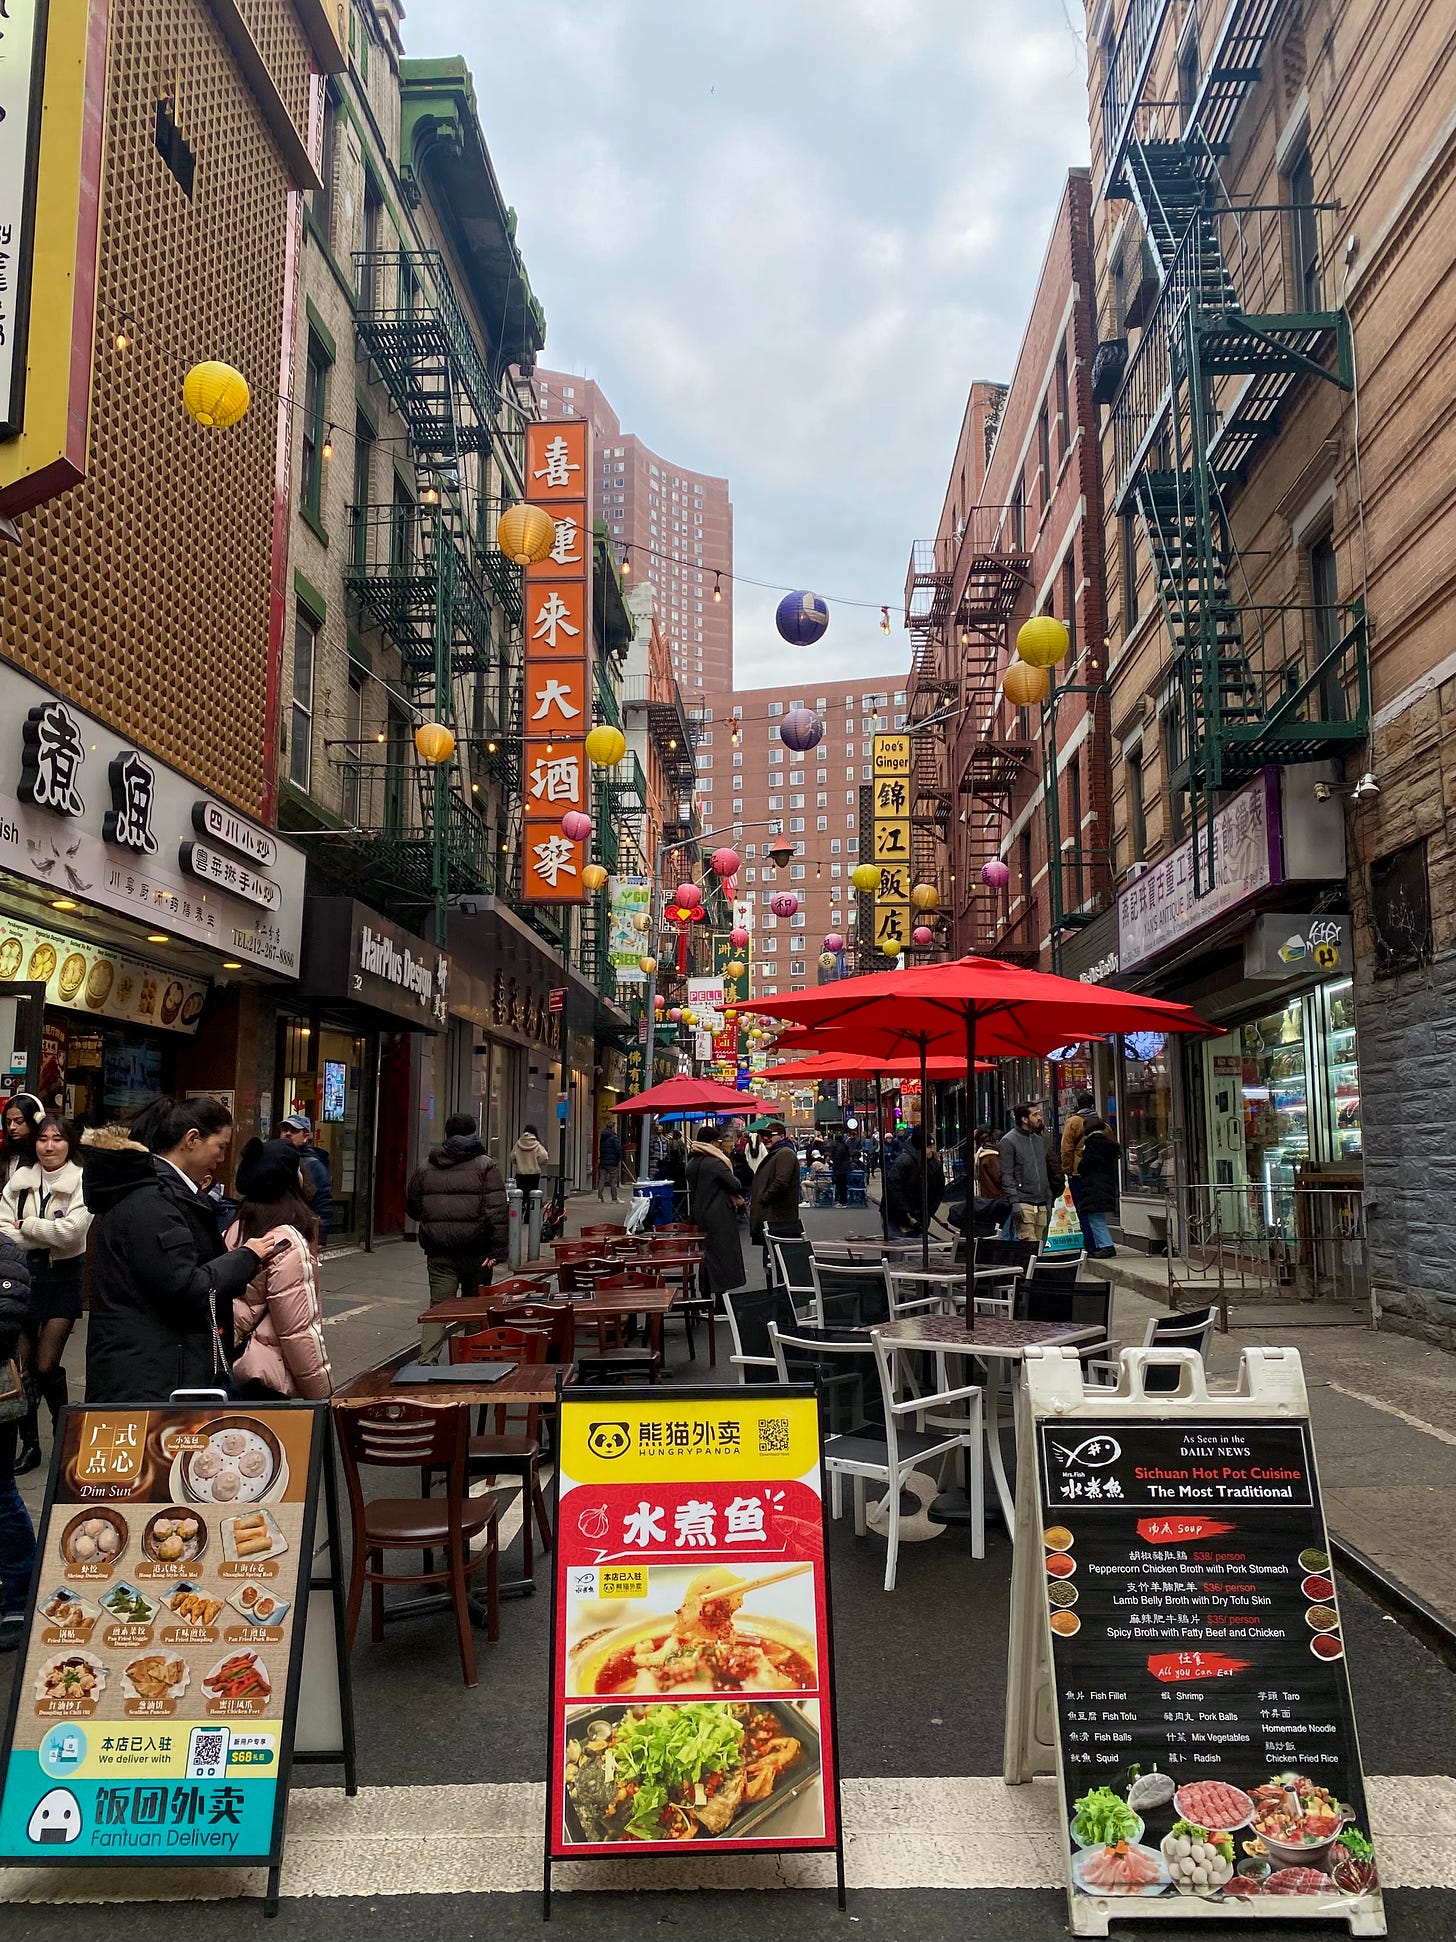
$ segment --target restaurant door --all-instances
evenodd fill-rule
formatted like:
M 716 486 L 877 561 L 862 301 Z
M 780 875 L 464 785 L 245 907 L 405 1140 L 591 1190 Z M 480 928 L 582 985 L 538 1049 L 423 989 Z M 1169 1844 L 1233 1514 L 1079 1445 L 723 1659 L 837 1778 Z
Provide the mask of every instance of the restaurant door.
M 6 1092 L 25 1091 L 38 1094 L 41 1081 L 45 984 L 19 981 L 0 981 L 0 1048 L 6 1059 Z
M 374 1231 L 376 1237 L 400 1234 L 404 1229 L 406 1214 L 405 1198 L 408 1175 L 409 1128 L 411 1116 L 411 1035 L 403 1032 L 382 1034 L 379 1058 L 378 1104 L 376 1113 Z
M 375 1034 L 355 1030 L 318 1012 L 306 1016 L 286 1015 L 279 1019 L 279 1119 L 301 1112 L 311 1122 L 314 1143 L 329 1167 L 334 1210 L 329 1236 L 329 1246 L 359 1245 L 368 1232 L 371 1156 L 369 1148 L 370 1102 Z

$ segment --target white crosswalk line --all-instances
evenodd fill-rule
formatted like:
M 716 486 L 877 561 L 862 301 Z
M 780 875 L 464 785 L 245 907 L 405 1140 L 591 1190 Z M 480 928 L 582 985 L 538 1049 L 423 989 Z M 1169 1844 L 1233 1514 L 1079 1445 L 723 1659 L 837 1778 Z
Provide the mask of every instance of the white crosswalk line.
M 338 1897 L 517 1893 L 540 1889 L 544 1797 L 540 1783 L 364 1788 L 353 1802 L 334 1789 L 299 1788 L 291 1798 L 283 1875 L 285 1896 Z M 1061 1887 L 1065 1850 L 1055 1786 L 1049 1781 L 1011 1789 L 995 1776 L 846 1779 L 843 1785 L 847 1876 L 851 1888 L 971 1890 Z M 1449 1776 L 1373 1776 L 1366 1783 L 1383 1884 L 1388 1887 L 1456 1889 L 1456 1778 Z M 682 1858 L 657 1859 L 645 1874 L 642 1862 L 567 1864 L 552 1875 L 561 1892 L 592 1890 L 822 1888 L 834 1883 L 831 1855 L 721 1856 L 701 1845 Z M 0 1870 L 0 1900 L 69 1903 L 233 1898 L 262 1895 L 260 1870 Z

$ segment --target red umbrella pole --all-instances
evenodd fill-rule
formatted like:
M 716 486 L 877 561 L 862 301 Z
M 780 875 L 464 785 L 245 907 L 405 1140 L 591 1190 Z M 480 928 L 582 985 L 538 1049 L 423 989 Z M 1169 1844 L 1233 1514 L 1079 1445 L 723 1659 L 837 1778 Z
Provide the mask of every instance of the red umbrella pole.
M 889 1240 L 885 1156 L 886 1139 L 884 1134 L 882 1095 L 882 1074 L 876 1070 L 874 1078 L 876 1155 L 881 1181 L 881 1197 L 880 1206 L 883 1238 Z
M 976 1008 L 969 1004 L 965 1014 L 967 1102 L 968 1106 L 967 1147 L 970 1157 L 966 1175 L 965 1276 L 966 1322 L 968 1331 L 972 1326 L 974 1314 L 974 1224 L 971 1218 L 975 1181 L 973 1174 L 974 1164 L 974 1125 L 977 1115 L 975 1089 Z
M 929 1246 L 928 1223 L 929 1216 L 928 1195 L 929 1130 L 927 1124 L 928 1094 L 928 1042 L 923 1034 L 920 1043 L 921 1133 L 920 1172 L 921 1176 L 920 1209 L 922 1244 L 922 1271 L 929 1272 Z

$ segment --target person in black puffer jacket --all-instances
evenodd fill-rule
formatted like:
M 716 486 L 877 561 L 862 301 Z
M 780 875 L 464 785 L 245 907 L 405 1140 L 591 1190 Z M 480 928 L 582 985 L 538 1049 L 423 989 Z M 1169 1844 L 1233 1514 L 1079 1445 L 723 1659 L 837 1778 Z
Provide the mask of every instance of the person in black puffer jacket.
M 86 1355 L 86 1402 L 93 1405 L 165 1404 L 174 1389 L 222 1387 L 231 1372 L 233 1299 L 244 1292 L 270 1247 L 259 1239 L 227 1251 L 201 1183 L 221 1169 L 232 1135 L 232 1116 L 220 1101 L 202 1095 L 183 1102 L 161 1096 L 149 1102 L 127 1127 L 97 1128 L 82 1135 L 84 1198 L 95 1218 Z
M 14 1651 L 20 1642 L 35 1553 L 34 1528 L 16 1483 L 15 1466 L 21 1421 L 0 1422 L 0 1652 Z M 12 1358 L 17 1358 L 22 1333 L 31 1323 L 30 1279 L 24 1250 L 8 1239 L 0 1238 L 0 1388 Z
M 908 1140 L 889 1170 L 885 1183 L 888 1225 L 891 1239 L 919 1238 L 923 1228 L 922 1207 L 926 1216 L 934 1218 L 944 1197 L 945 1189 L 943 1167 L 934 1149 L 926 1155 L 924 1129 L 917 1124 L 912 1129 Z
M 479 1139 L 475 1118 L 459 1113 L 446 1119 L 446 1138 L 411 1176 L 406 1193 L 407 1212 L 418 1225 L 418 1239 L 427 1256 L 431 1305 L 461 1294 L 473 1294 L 508 1248 L 508 1210 L 504 1178 Z M 427 1324 L 422 1337 L 422 1357 L 429 1360 L 438 1355 L 445 1331 Z

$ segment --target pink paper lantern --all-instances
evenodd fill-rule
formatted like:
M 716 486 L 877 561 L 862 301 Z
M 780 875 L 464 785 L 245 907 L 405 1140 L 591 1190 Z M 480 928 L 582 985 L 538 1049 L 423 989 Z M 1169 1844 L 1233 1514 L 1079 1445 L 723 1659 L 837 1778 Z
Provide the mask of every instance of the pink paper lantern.
M 729 934 L 729 942 L 734 950 L 741 950 L 747 947 L 750 941 L 749 931 L 741 927 L 734 927 Z
M 712 869 L 720 878 L 733 877 L 739 866 L 739 855 L 733 848 L 727 846 L 714 850 L 710 859 Z
M 845 950 L 845 939 L 841 934 L 831 932 L 823 938 L 823 951 L 837 955 Z
M 791 917 L 797 912 L 799 905 L 797 896 L 788 892 L 780 892 L 773 897 L 770 907 L 774 914 L 781 917 Z
M 921 925 L 915 927 L 912 932 L 912 941 L 918 948 L 929 948 L 934 942 L 934 932 L 930 926 Z
M 981 872 L 982 882 L 994 890 L 1002 890 L 1008 885 L 1010 878 L 1009 866 L 1001 859 L 994 859 L 983 865 Z
M 669 1021 L 676 1023 L 681 1021 L 682 1011 L 680 1007 L 674 1006 L 669 1009 L 668 1014 Z
M 592 817 L 580 810 L 568 810 L 561 819 L 561 828 L 564 835 L 573 841 L 585 841 L 591 836 L 593 829 Z
M 699 907 L 702 901 L 701 891 L 694 883 L 684 882 L 678 885 L 674 894 L 674 903 L 683 910 L 693 910 Z

